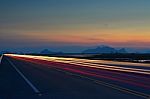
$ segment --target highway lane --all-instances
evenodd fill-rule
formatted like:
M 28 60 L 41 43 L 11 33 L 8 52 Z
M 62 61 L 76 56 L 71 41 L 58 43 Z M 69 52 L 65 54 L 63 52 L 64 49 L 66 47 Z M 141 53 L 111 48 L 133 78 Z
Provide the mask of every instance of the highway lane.
M 38 56 L 20 55 L 8 55 L 14 58 L 20 59 L 23 60 L 33 62 L 37 62 L 42 64 L 46 64 L 48 66 L 49 64 L 53 64 L 54 65 L 53 67 L 65 70 L 65 71 L 69 71 L 77 73 L 84 74 L 100 78 L 107 78 L 104 80 L 110 79 L 112 83 L 112 80 L 115 80 L 114 84 L 115 83 L 117 82 L 115 81 L 119 81 L 119 84 L 126 83 L 128 84 L 122 84 L 125 85 L 130 84 L 134 85 L 138 85 L 139 87 L 135 87 L 136 89 L 140 87 L 148 88 L 150 88 L 150 83 L 149 85 L 150 79 L 149 75 L 150 73 L 150 69 L 141 69 L 133 68 L 133 67 L 135 64 L 130 68 L 126 67 L 113 66 L 105 65 L 95 65 L 95 59 L 94 61 L 94 65 L 93 62 L 88 62 L 92 60 L 87 60 L 71 58 L 67 58 L 49 57 Z M 140 65 L 144 65 L 148 67 L 150 66 L 146 64 L 140 64 Z M 138 67 L 139 64 L 137 64 Z M 132 66 L 132 63 L 131 64 Z M 141 91 L 141 88 L 140 89 Z
M 82 72 L 91 73 L 91 69 L 90 67 L 90 71 L 87 67 L 87 69 L 83 68 L 82 69 L 76 68 L 72 65 L 61 64 L 56 62 L 46 61 L 28 59 L 16 57 L 5 56 L 3 59 L 0 69 L 2 78 L 0 85 L 0 87 L 1 97 L 5 99 L 34 99 L 87 99 L 121 99 L 119 98 L 128 99 L 144 99 L 148 98 L 147 93 L 146 93 L 145 97 L 142 93 L 141 95 L 135 92 L 123 89 L 117 87 L 117 89 L 112 87 L 116 87 L 117 86 L 106 85 L 106 83 L 99 82 L 102 80 L 106 81 L 108 80 L 109 82 L 112 80 L 105 79 L 98 79 L 100 78 L 94 75 L 88 75 L 74 71 L 72 70 L 82 70 Z M 12 66 L 13 63 L 25 76 L 39 91 L 38 93 L 35 92 L 15 70 Z M 146 77 L 140 76 L 138 76 L 145 80 L 150 80 Z M 65 66 L 71 66 L 75 68 L 63 68 L 61 67 L 64 67 Z M 109 73 L 105 71 L 103 71 L 100 73 Z M 92 70 L 93 71 L 95 72 L 95 69 Z M 109 75 L 104 75 L 107 76 Z M 148 90 L 147 88 L 146 91 Z

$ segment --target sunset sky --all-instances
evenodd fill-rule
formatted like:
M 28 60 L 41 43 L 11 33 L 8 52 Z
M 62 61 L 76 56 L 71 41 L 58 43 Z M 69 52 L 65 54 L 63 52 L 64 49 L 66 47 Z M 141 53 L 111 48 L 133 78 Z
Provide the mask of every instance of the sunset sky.
M 114 47 L 121 47 L 144 48 L 150 48 L 150 0 L 0 0 L 0 49 L 23 48 L 37 47 L 54 46 L 68 46 L 77 45 L 81 46 L 110 45 Z

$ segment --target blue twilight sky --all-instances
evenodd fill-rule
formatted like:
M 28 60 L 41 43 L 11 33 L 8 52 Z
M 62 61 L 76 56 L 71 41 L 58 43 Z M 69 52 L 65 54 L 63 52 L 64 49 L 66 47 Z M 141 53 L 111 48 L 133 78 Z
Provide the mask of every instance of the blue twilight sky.
M 0 0 L 0 46 L 1 44 L 0 50 L 11 49 L 24 49 L 50 47 L 56 47 L 62 48 L 66 46 L 87 46 L 106 45 L 110 45 L 114 47 L 143 48 L 149 48 L 150 44 L 150 0 Z

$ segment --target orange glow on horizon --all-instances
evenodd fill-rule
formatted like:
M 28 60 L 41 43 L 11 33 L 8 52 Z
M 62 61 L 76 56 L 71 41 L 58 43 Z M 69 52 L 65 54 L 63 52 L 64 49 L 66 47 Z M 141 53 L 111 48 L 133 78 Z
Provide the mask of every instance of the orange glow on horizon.
M 54 33 L 50 33 L 53 31 L 46 32 L 40 33 L 42 32 L 29 33 L 25 33 L 24 36 L 29 39 L 37 41 L 46 42 L 58 42 L 62 43 L 77 44 L 82 45 L 91 44 L 89 45 L 98 44 L 109 44 L 113 46 L 118 46 L 141 47 L 146 47 L 150 46 L 150 38 L 149 40 L 150 35 L 147 31 L 143 31 L 143 34 L 141 31 L 131 30 L 121 30 L 123 29 L 117 30 L 110 29 L 106 30 L 102 29 L 96 30 L 92 30 L 86 29 L 88 30 L 62 30 L 61 33 L 59 29 L 57 32 L 57 29 Z M 29 34 L 31 35 L 28 35 Z

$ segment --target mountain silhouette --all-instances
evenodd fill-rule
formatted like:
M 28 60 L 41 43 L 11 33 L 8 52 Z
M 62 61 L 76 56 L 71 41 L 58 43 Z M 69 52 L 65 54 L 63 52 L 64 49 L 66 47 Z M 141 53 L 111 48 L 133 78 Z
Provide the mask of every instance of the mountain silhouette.
M 118 50 L 112 47 L 103 45 L 103 46 L 98 47 L 96 48 L 84 50 L 82 53 L 88 54 L 92 54 L 105 53 L 126 53 L 128 52 L 124 49 L 126 48 L 122 48 Z
M 122 48 L 118 50 L 118 53 L 127 53 L 126 49 L 124 48 Z
M 43 54 L 62 54 L 62 52 L 54 52 L 47 49 L 42 50 L 40 53 Z

